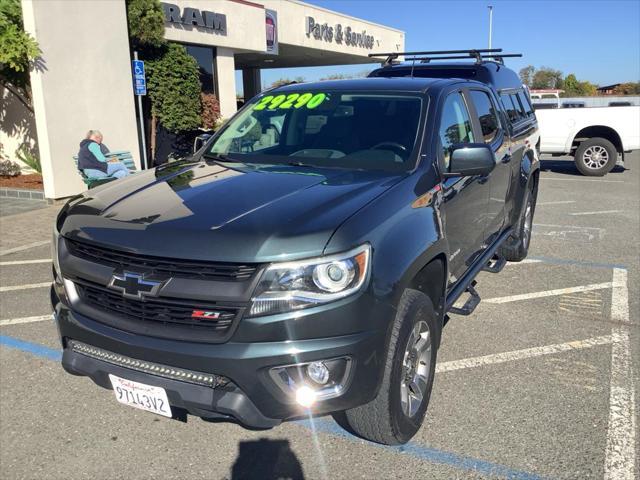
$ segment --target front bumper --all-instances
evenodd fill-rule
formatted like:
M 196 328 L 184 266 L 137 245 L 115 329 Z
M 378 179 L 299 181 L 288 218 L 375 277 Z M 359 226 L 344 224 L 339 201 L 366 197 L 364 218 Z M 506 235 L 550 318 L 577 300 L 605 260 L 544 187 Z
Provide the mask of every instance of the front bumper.
M 352 359 L 350 373 L 344 393 L 337 397 L 318 402 L 312 410 L 315 415 L 352 408 L 367 403 L 376 395 L 383 370 L 388 327 L 395 314 L 394 309 L 380 305 L 367 296 L 349 300 L 331 308 L 313 309 L 286 319 L 282 315 L 257 319 L 248 319 L 246 328 L 281 331 L 290 321 L 299 323 L 302 332 L 305 324 L 323 322 L 327 325 L 341 324 L 352 331 L 346 334 L 301 340 L 294 327 L 289 327 L 291 340 L 280 338 L 276 341 L 240 342 L 242 326 L 231 341 L 221 344 L 209 344 L 165 339 L 126 332 L 79 314 L 60 301 L 54 290 L 52 295 L 58 328 L 64 351 L 62 363 L 66 371 L 75 375 L 89 376 L 99 387 L 112 388 L 108 376 L 112 374 L 135 381 L 164 388 L 172 406 L 205 419 L 227 418 L 255 428 L 271 428 L 283 420 L 305 415 L 309 412 L 297 404 L 295 399 L 284 394 L 268 373 L 272 367 L 347 356 Z M 223 377 L 227 382 L 214 388 L 159 376 L 96 359 L 70 349 L 70 339 L 130 358 Z M 371 328 L 364 330 L 353 327 L 364 322 Z
M 74 351 L 65 347 L 62 360 L 63 368 L 70 374 L 89 377 L 98 385 L 104 388 L 111 389 L 110 374 L 138 382 L 161 387 L 165 390 L 170 403 L 175 412 L 176 407 L 191 414 L 207 419 L 234 419 L 248 426 L 256 428 L 268 428 L 273 427 L 281 423 L 281 419 L 274 419 L 264 416 L 244 393 L 235 385 L 229 384 L 215 388 L 187 383 L 182 381 L 170 379 L 133 370 L 98 360 Z

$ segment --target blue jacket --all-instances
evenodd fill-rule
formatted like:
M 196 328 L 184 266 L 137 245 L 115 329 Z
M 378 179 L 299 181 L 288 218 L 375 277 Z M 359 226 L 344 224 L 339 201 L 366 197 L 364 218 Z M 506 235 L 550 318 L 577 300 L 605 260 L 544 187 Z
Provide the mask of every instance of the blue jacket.
M 103 153 L 100 145 L 93 140 L 85 139 L 80 142 L 80 149 L 78 155 L 78 168 L 82 170 L 93 169 L 101 171 L 106 174 L 108 170 L 107 160 Z

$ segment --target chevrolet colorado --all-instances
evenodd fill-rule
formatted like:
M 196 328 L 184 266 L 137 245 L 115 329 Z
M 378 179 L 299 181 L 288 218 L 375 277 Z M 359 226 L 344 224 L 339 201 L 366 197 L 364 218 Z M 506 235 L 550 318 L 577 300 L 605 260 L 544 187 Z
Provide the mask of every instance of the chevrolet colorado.
M 539 165 L 535 149 L 537 126 L 533 112 L 526 118 L 512 118 L 504 104 L 521 101 L 522 84 L 493 51 L 490 59 L 471 51 L 472 63 L 410 65 L 389 61 L 370 78 L 289 85 L 265 92 L 249 102 L 190 159 L 147 170 L 88 191 L 70 200 L 61 211 L 54 226 L 52 303 L 63 349 L 62 366 L 71 374 L 90 377 L 97 385 L 113 390 L 118 402 L 168 417 L 186 419 L 188 414 L 208 419 L 229 419 L 254 428 L 270 428 L 289 418 L 331 413 L 345 427 L 366 439 L 385 444 L 406 443 L 421 427 L 429 401 L 442 329 L 451 314 L 470 315 L 480 299 L 473 286 L 479 271 L 499 272 L 507 261 L 520 261 L 527 255 L 537 194 Z

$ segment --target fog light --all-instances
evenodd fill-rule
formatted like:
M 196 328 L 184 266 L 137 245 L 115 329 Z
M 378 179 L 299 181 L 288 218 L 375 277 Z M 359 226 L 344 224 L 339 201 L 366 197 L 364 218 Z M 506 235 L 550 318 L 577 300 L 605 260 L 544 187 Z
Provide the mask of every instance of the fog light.
M 307 373 L 310 379 L 315 383 L 323 385 L 327 383 L 329 379 L 329 370 L 323 362 L 311 362 L 307 367 Z
M 352 361 L 349 356 L 327 359 L 303 363 L 273 367 L 268 371 L 272 380 L 288 398 L 289 402 L 298 404 L 307 407 L 339 396 L 343 394 L 349 383 Z
M 316 399 L 316 392 L 309 387 L 305 385 L 297 389 L 296 394 L 296 400 L 298 404 L 306 408 L 310 407 L 315 403 Z

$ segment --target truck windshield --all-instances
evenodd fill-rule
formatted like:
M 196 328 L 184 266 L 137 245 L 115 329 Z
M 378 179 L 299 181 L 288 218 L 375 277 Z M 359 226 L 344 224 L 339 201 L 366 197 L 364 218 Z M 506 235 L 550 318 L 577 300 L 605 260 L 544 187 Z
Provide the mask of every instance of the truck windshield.
M 359 92 L 327 92 L 302 90 L 293 92 L 289 90 L 282 94 L 275 92 L 259 97 L 246 106 L 216 137 L 205 153 L 205 157 L 212 157 L 218 160 L 265 164 L 287 164 L 356 169 L 402 171 L 411 169 L 415 163 L 414 153 L 421 111 L 421 98 L 414 95 L 388 94 L 374 94 Z

